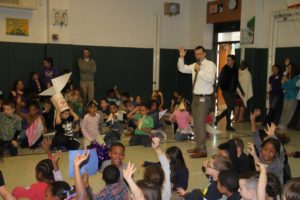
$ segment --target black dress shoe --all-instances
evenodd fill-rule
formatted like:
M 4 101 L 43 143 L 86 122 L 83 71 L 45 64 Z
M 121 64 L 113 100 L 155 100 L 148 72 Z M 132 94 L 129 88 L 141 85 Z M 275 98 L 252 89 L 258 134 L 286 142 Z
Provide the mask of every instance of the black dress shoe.
M 207 157 L 207 153 L 205 152 L 197 152 L 189 156 L 192 158 L 206 158 Z
M 187 150 L 188 153 L 195 153 L 199 152 L 199 149 L 198 148 L 195 148 Z

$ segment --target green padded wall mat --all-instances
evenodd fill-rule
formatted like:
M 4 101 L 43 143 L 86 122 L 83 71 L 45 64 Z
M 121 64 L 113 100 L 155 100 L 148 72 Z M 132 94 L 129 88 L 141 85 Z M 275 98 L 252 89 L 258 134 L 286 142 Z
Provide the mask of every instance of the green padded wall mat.
M 20 79 L 24 81 L 26 87 L 27 87 L 29 78 L 31 72 L 35 71 L 39 71 L 42 65 L 42 61 L 45 55 L 45 45 L 43 44 L 16 43 L 0 42 L 0 59 L 2 60 L 0 66 L 0 90 L 3 90 L 5 97 L 7 97 L 12 86 L 14 81 Z

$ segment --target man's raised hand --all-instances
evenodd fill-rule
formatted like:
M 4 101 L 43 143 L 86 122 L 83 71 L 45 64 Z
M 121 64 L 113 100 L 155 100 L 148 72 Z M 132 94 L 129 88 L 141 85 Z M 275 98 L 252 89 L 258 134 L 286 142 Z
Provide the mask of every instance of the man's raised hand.
M 185 49 L 182 47 L 181 47 L 177 50 L 179 50 L 179 54 L 180 58 L 184 58 L 186 54 L 186 49 Z

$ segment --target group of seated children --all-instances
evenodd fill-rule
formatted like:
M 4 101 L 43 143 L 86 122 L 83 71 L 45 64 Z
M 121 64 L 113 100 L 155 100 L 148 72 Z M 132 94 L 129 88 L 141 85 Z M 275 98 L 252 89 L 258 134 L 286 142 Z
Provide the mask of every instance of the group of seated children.
M 164 99 L 162 93 L 158 91 L 153 92 L 149 103 L 145 104 L 139 95 L 133 100 L 126 91 L 120 94 L 116 88 L 109 90 L 106 98 L 101 99 L 99 104 L 95 101 L 84 103 L 81 90 L 73 87 L 71 82 L 66 85 L 63 94 L 68 104 L 69 108 L 61 112 L 58 111 L 49 98 L 41 97 L 37 95 L 25 95 L 23 82 L 17 80 L 15 88 L 11 94 L 11 101 L 4 101 L 1 106 L 0 125 L 0 144 L 5 149 L 5 153 L 13 156 L 17 155 L 17 150 L 18 144 L 23 148 L 35 148 L 40 146 L 44 135 L 50 133 L 55 133 L 53 139 L 51 149 L 56 150 L 74 150 L 79 148 L 81 144 L 78 137 L 83 136 L 82 145 L 85 148 L 95 141 L 101 144 L 111 145 L 112 143 L 120 140 L 123 132 L 130 136 L 129 145 L 142 145 L 146 147 L 151 147 L 151 137 L 158 137 L 162 140 L 167 140 L 167 135 L 164 129 L 164 119 L 160 112 L 163 111 Z M 174 138 L 179 141 L 184 141 L 190 139 L 192 135 L 191 118 L 185 101 L 182 94 L 177 94 L 166 116 L 170 116 L 168 121 L 173 124 L 174 130 Z
M 43 146 L 48 155 L 48 159 L 44 159 L 38 163 L 35 170 L 37 182 L 28 187 L 19 186 L 14 188 L 11 195 L 7 190 L 2 175 L 1 177 L 0 196 L 6 200 L 11 199 L 27 198 L 40 200 L 45 199 L 100 199 L 125 200 L 129 199 L 142 200 L 160 200 L 181 199 L 202 200 L 207 199 L 218 200 L 222 199 L 235 200 L 255 200 L 278 199 L 295 200 L 300 198 L 300 178 L 289 179 L 285 183 L 281 182 L 281 174 L 273 174 L 274 167 L 272 167 L 277 158 L 273 157 L 267 158 L 264 152 L 266 147 L 263 147 L 256 160 L 251 144 L 249 147 L 249 155 L 245 154 L 239 143 L 240 139 L 236 138 L 223 144 L 218 153 L 211 156 L 211 158 L 205 161 L 202 168 L 210 183 L 207 188 L 194 189 L 187 193 L 189 178 L 189 170 L 186 164 L 181 150 L 176 146 L 169 147 L 165 154 L 160 147 L 160 138 L 154 137 L 151 142 L 151 145 L 158 158 L 159 162 L 157 163 L 147 161 L 143 162 L 144 171 L 142 180 L 135 181 L 133 175 L 136 170 L 135 166 L 132 162 L 125 163 L 125 146 L 118 142 L 111 145 L 109 151 L 109 155 L 110 159 L 103 162 L 100 170 L 105 185 L 96 195 L 90 186 L 87 172 L 81 175 L 80 170 L 83 163 L 89 159 L 89 151 L 77 155 L 73 162 L 75 178 L 75 186 L 73 187 L 64 181 L 58 164 L 62 154 L 60 150 L 52 154 L 50 150 L 51 144 L 51 140 L 43 140 Z M 245 160 L 252 162 L 252 156 L 256 162 L 253 169 L 244 169 L 237 171 L 238 167 L 243 165 Z M 273 127 L 266 129 L 268 139 L 274 137 Z M 235 151 L 232 147 L 231 141 L 235 144 Z

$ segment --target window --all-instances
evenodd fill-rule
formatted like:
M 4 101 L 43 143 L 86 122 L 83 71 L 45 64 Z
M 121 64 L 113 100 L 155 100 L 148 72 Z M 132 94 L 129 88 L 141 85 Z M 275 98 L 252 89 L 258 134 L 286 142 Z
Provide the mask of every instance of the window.
M 218 33 L 218 42 L 231 42 L 238 41 L 239 43 L 240 39 L 240 31 L 236 31 L 238 32 L 230 32 Z

